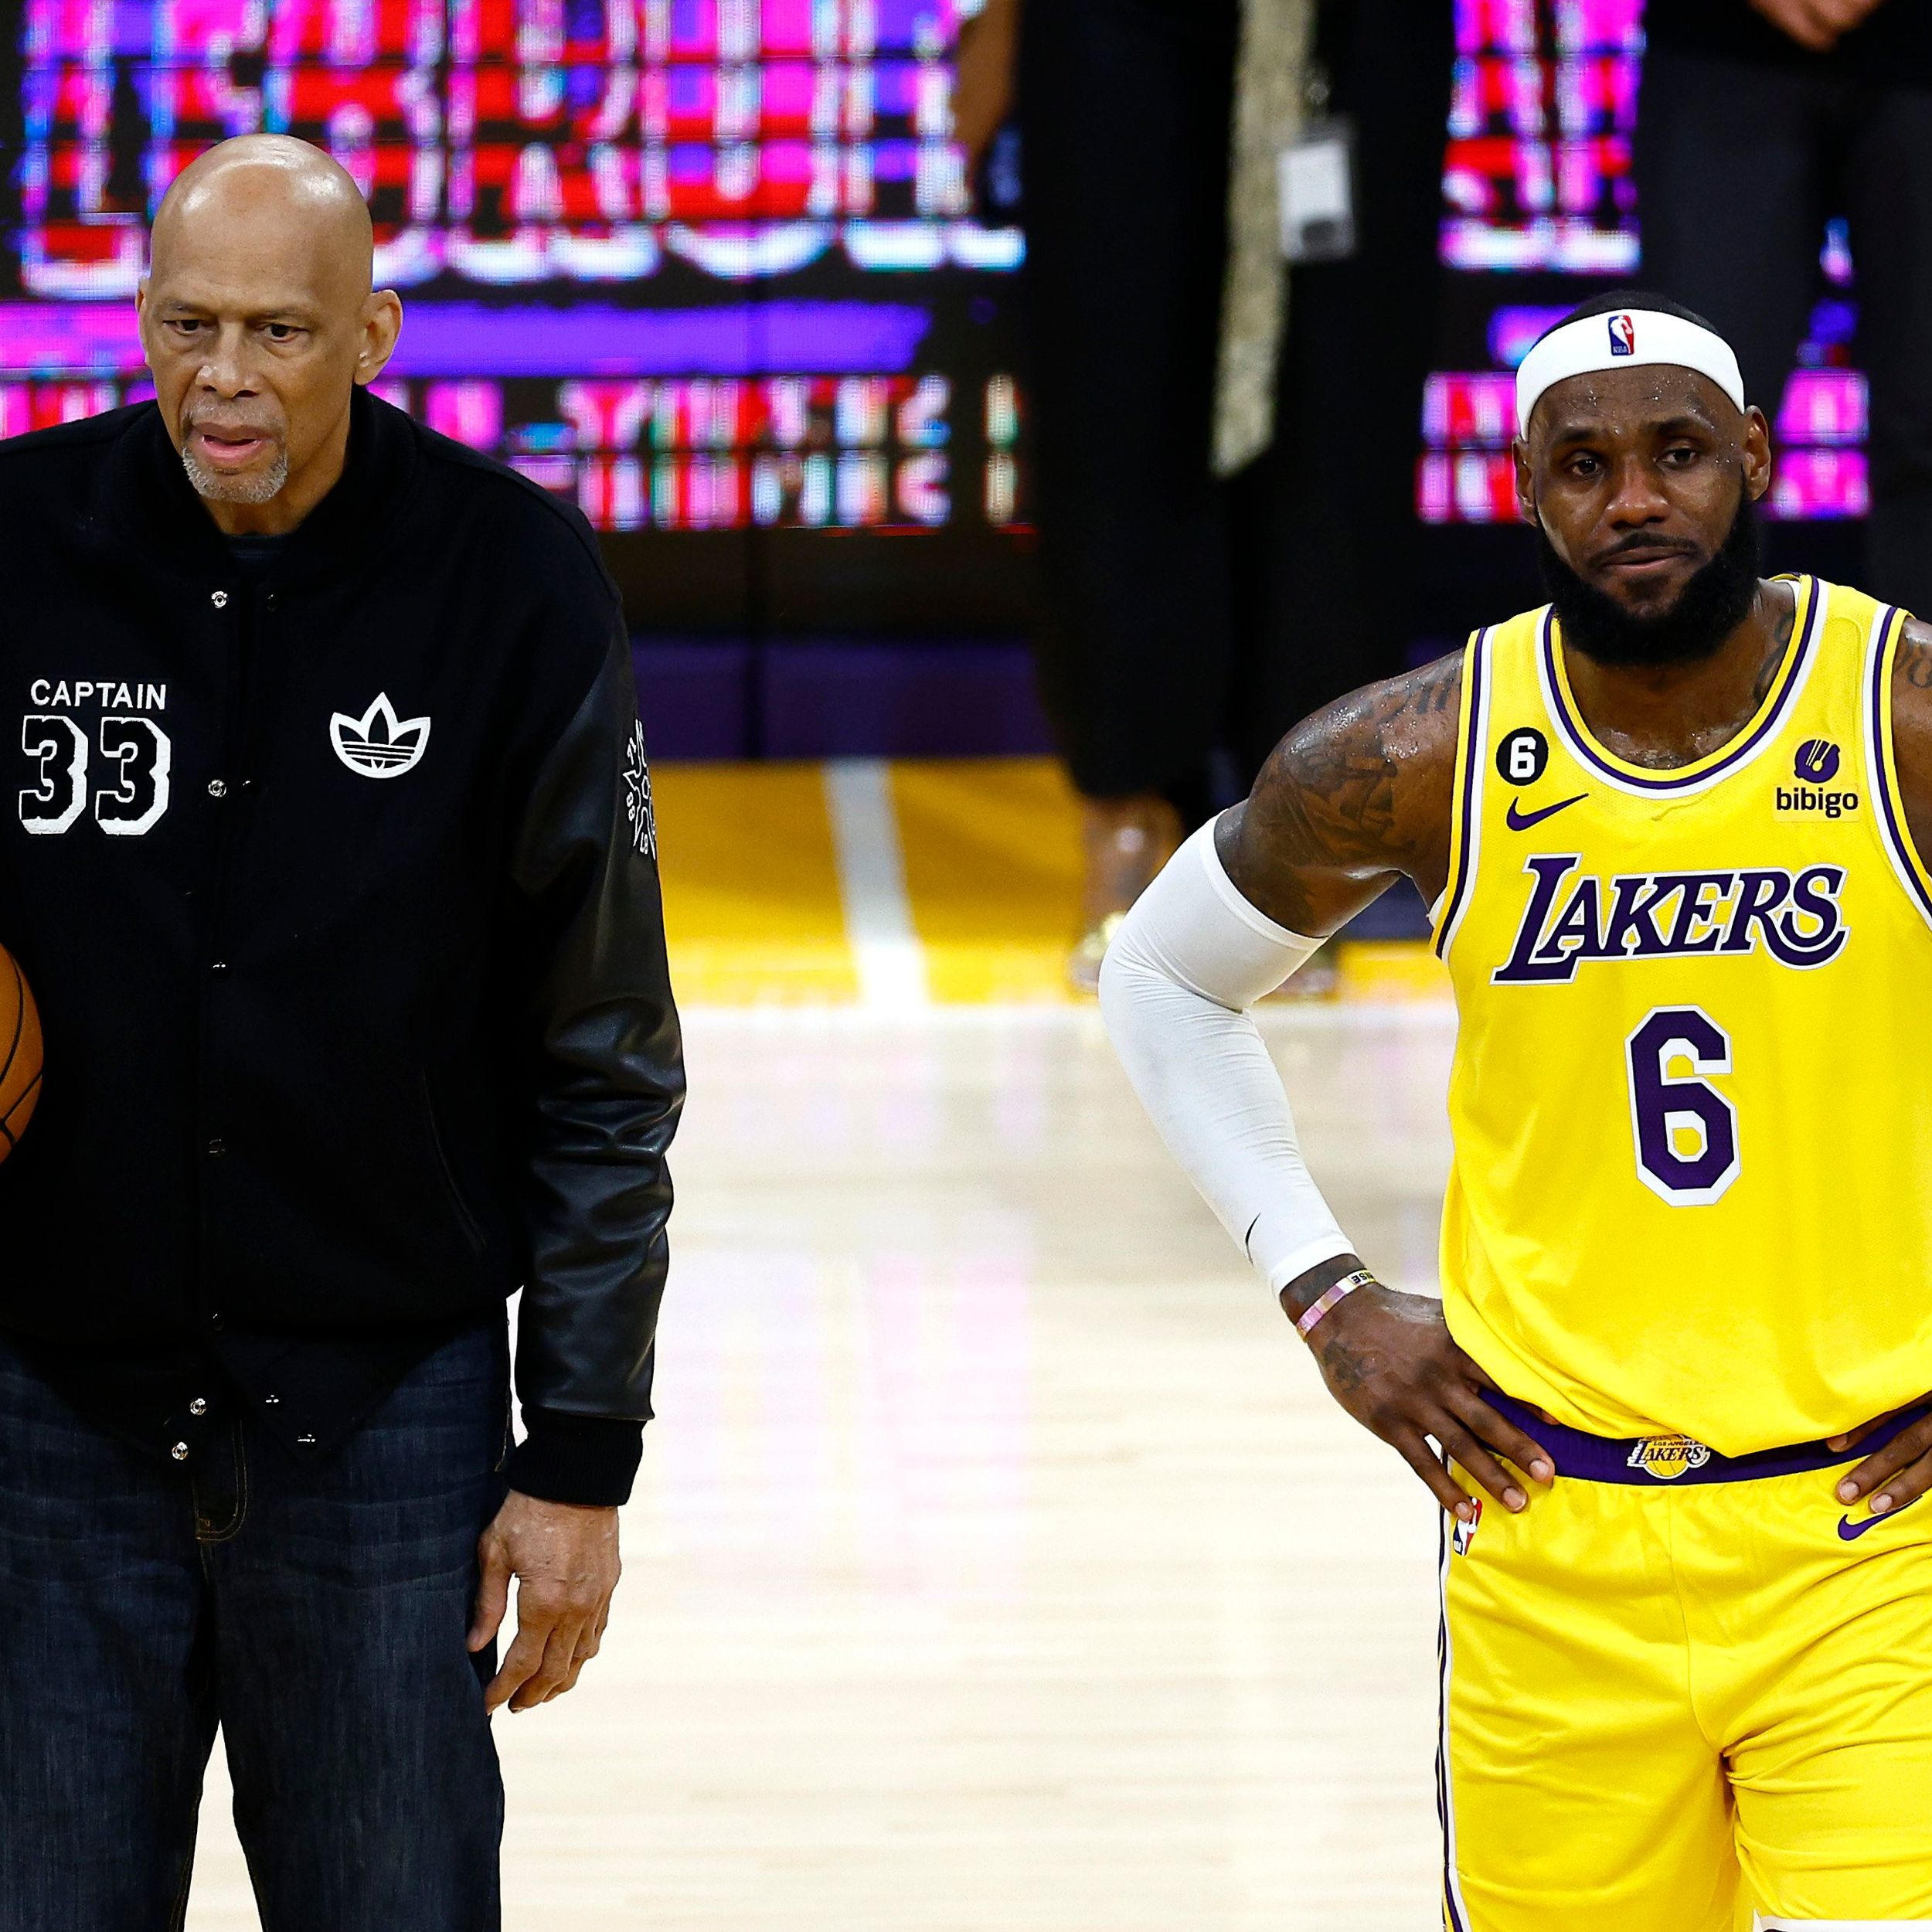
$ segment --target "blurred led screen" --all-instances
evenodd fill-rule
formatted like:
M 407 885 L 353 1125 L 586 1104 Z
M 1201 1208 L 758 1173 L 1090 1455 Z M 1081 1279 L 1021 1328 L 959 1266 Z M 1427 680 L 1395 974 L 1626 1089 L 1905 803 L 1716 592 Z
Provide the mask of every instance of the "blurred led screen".
M 330 148 L 363 187 L 378 223 L 378 280 L 403 292 L 406 331 L 380 393 L 574 500 L 607 532 L 806 529 L 906 534 L 1005 531 L 1023 517 L 1018 395 L 995 317 L 1024 253 L 1019 230 L 975 220 L 948 128 L 957 0 L 25 0 L 13 60 L 19 105 L 6 258 L 0 263 L 0 432 L 12 434 L 146 394 L 130 298 L 142 265 L 145 225 L 181 167 L 217 139 L 259 130 L 292 133 Z
M 845 589 L 896 575 L 934 606 L 1001 575 L 1027 513 L 1022 399 L 1014 372 L 1009 297 L 1025 250 L 1019 227 L 975 218 L 948 129 L 960 0 L 24 0 L 10 54 L 7 240 L 0 248 L 0 434 L 87 414 L 145 393 L 130 299 L 153 208 L 181 166 L 214 140 L 259 129 L 294 132 L 331 148 L 369 194 L 379 226 L 379 277 L 403 291 L 409 318 L 383 392 L 445 433 L 514 463 L 616 536 L 804 530 L 928 539 L 871 551 Z M 1641 274 L 1632 155 L 1644 0 L 1456 0 L 1458 43 L 1442 230 L 1452 366 L 1432 379 L 1425 404 L 1417 507 L 1430 523 L 1492 522 L 1513 518 L 1509 372 L 1534 334 L 1593 283 Z M 1864 380 L 1845 363 L 1854 317 L 1842 233 L 1825 246 L 1828 291 L 1777 416 L 1781 459 L 1770 514 L 1794 518 L 1859 516 L 1866 506 Z
M 1425 403 L 1417 506 L 1429 523 L 1506 522 L 1517 515 L 1508 447 L 1514 429 L 1512 372 L 1536 335 L 1590 291 L 1579 287 L 1566 301 L 1526 302 L 1505 277 L 1640 279 L 1640 216 L 1632 171 L 1644 0 L 1457 0 L 1457 56 L 1445 179 L 1442 252 L 1450 276 L 1448 337 L 1482 365 L 1433 376 Z M 1867 509 L 1865 379 L 1845 364 L 1855 315 L 1849 294 L 1852 270 L 1841 224 L 1821 237 L 1825 286 L 1799 364 L 1774 414 L 1779 454 L 1769 515 L 1791 519 L 1862 516 Z

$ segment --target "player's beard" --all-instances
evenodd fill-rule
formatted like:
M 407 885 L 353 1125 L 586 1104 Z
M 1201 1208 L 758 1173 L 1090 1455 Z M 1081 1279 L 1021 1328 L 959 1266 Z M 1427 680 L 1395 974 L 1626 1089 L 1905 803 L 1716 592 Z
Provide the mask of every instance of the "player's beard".
M 1567 642 L 1600 664 L 1639 668 L 1692 663 L 1713 655 L 1749 614 L 1757 594 L 1760 566 L 1760 535 L 1753 500 L 1746 490 L 1723 546 L 1685 583 L 1676 598 L 1663 611 L 1640 615 L 1583 579 L 1562 560 L 1539 526 L 1536 530 L 1539 563 L 1546 587 Z

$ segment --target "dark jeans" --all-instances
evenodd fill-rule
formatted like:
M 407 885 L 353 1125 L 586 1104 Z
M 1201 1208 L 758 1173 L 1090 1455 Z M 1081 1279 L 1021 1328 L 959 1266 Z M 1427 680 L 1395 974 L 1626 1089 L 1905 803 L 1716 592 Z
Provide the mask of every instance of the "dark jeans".
M 83 1420 L 0 1341 L 0 1932 L 174 1932 L 185 1917 L 202 1773 L 219 1721 L 235 1789 L 235 1815 L 266 1932 L 497 1932 L 502 1787 L 481 1693 L 488 1663 L 465 1652 L 480 1532 L 500 1504 L 507 1415 L 506 1353 L 498 1334 L 467 1335 L 427 1357 L 339 1454 L 301 1465 L 245 1417 L 213 1434 L 198 1467 L 175 1470 Z
M 1821 285 L 1818 257 L 1827 218 L 1842 214 L 1849 223 L 1860 313 L 1855 355 L 1869 378 L 1871 508 L 1863 590 L 1923 614 L 1932 611 L 1932 87 L 1874 85 L 1826 70 L 1753 64 L 1658 49 L 1645 60 L 1637 151 L 1645 283 L 1707 316 L 1737 349 L 1749 396 L 1774 417 Z

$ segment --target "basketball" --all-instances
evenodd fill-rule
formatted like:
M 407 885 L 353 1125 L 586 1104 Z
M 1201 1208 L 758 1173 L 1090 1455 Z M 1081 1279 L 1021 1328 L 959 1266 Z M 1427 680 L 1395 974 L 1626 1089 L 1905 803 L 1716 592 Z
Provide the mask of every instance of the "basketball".
M 11 954 L 0 947 L 0 1039 L 5 1041 L 4 1060 L 0 1062 L 0 1161 L 11 1153 L 32 1115 L 40 1089 L 43 1066 L 43 1044 L 40 1021 L 32 994 L 22 971 Z

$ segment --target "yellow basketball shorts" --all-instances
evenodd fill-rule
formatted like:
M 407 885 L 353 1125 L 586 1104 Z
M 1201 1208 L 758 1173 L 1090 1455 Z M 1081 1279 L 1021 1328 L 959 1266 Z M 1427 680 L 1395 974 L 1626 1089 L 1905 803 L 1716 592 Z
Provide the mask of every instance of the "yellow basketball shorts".
M 1513 1402 L 1498 1403 L 1554 1455 L 1559 1479 L 1515 1517 L 1490 1502 L 1471 1530 L 1450 1524 L 1444 1538 L 1440 1798 L 1446 1852 L 1444 1926 L 1452 1932 L 1770 1932 L 1770 1928 L 1932 1926 L 1932 1500 L 1874 1519 L 1861 1503 L 1848 1513 L 1833 1492 L 1845 1469 L 1923 1411 L 1900 1419 L 1845 1456 L 1815 1444 L 1730 1460 L 1682 1438 L 1614 1442 L 1547 1423 Z

